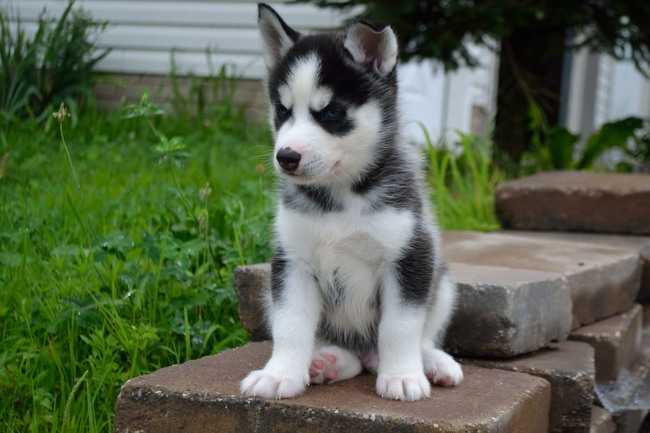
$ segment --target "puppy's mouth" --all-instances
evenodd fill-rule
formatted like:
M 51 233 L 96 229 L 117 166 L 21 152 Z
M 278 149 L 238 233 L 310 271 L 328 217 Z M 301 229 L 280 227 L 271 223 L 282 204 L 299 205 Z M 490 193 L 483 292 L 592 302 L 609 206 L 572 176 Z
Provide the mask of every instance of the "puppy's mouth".
M 335 163 L 328 167 L 323 167 L 324 164 L 318 161 L 311 161 L 304 165 L 293 171 L 286 171 L 279 167 L 278 170 L 280 174 L 294 183 L 304 185 L 333 181 L 337 177 L 342 175 L 342 164 L 341 160 L 337 160 Z

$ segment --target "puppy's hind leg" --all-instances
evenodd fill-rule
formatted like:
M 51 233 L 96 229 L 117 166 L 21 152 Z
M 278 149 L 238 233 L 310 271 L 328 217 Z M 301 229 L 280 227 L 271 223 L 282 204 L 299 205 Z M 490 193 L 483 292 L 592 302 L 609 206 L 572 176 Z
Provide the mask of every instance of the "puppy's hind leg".
M 443 273 L 435 290 L 435 300 L 428 313 L 422 340 L 422 356 L 425 375 L 434 385 L 443 386 L 455 386 L 461 383 L 463 376 L 462 368 L 449 354 L 435 347 L 442 341 L 445 331 L 454 309 L 456 293 L 456 288 L 446 269 L 436 270 Z
M 359 357 L 350 351 L 334 345 L 318 345 L 315 349 L 309 371 L 311 384 L 317 384 L 332 383 L 349 379 L 358 375 L 362 370 L 362 366 Z

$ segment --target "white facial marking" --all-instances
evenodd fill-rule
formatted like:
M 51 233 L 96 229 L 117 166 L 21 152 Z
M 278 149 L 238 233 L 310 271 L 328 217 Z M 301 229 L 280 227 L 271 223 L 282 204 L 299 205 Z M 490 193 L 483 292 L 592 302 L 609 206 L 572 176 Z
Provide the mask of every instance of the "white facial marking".
M 332 98 L 333 94 L 332 90 L 326 87 L 319 87 L 313 94 L 311 98 L 310 105 L 311 108 L 316 111 L 319 111 L 326 107 L 330 102 Z
M 320 62 L 316 55 L 310 55 L 298 61 L 292 68 L 287 80 L 287 84 L 291 92 L 293 99 L 295 111 L 297 110 L 300 114 L 308 114 L 309 103 L 313 94 L 316 92 L 317 88 L 318 79 L 320 71 Z
M 278 88 L 278 92 L 280 99 L 281 104 L 286 108 L 288 109 L 292 107 L 293 99 L 291 92 L 288 86 L 287 85 L 283 85 Z

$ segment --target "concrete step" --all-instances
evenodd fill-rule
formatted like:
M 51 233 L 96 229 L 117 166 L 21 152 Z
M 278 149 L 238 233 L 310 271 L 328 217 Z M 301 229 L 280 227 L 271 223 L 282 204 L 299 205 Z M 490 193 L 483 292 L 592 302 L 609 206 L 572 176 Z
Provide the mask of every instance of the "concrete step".
M 616 426 L 616 433 L 648 433 L 648 430 L 642 429 L 642 425 L 646 417 L 649 415 L 650 411 L 646 410 L 631 410 L 629 411 L 624 411 L 618 414 L 614 414 L 612 417 Z
M 650 234 L 650 176 L 641 174 L 626 174 L 583 172 L 547 172 L 503 183 L 497 189 L 495 202 L 496 212 L 505 228 L 529 230 L 550 230 L 639 234 Z
M 617 428 L 616 424 L 614 422 L 610 413 L 604 409 L 593 405 L 591 415 L 591 427 L 589 431 L 591 433 L 615 433 Z
M 643 308 L 639 305 L 635 305 L 632 309 L 626 312 L 575 330 L 570 335 L 570 339 L 584 342 L 590 344 L 595 349 L 596 371 L 596 381 L 601 382 L 616 381 L 623 370 L 631 368 L 641 357 L 642 343 Z
M 639 293 L 636 301 L 644 305 L 650 303 L 650 236 L 613 235 L 609 234 L 601 234 L 579 233 L 555 232 L 515 231 L 505 231 L 510 235 L 516 236 L 518 235 L 528 238 L 538 238 L 554 240 L 578 242 L 624 249 L 633 254 L 638 254 L 641 261 L 642 273 Z
M 116 407 L 115 431 L 119 433 L 148 432 L 220 433 L 313 432 L 343 433 L 416 432 L 459 432 L 547 433 L 550 402 L 550 386 L 547 380 L 521 373 L 470 366 L 465 366 L 465 381 L 457 388 L 434 388 L 430 399 L 417 402 L 400 402 L 384 400 L 374 394 L 374 376 L 365 374 L 351 380 L 335 384 L 310 387 L 303 396 L 291 400 L 267 401 L 239 397 L 239 382 L 249 371 L 262 367 L 270 354 L 270 343 L 252 343 L 247 346 L 160 370 L 154 373 L 129 380 L 122 388 Z
M 487 233 L 450 231 L 444 234 L 443 255 L 449 262 L 523 270 L 531 270 L 560 275 L 565 279 L 570 292 L 573 304 L 573 328 L 619 313 L 626 311 L 633 305 L 639 291 L 641 275 L 641 267 L 638 250 L 569 238 L 519 235 L 511 232 L 499 232 Z M 454 274 L 462 282 L 462 274 Z
M 592 425 L 591 409 L 594 397 L 594 382 L 595 378 L 594 363 L 594 349 L 588 344 L 575 341 L 566 341 L 534 353 L 507 360 L 492 360 L 463 358 L 463 363 L 530 374 L 543 378 L 551 384 L 551 406 L 549 424 L 551 433 L 589 433 Z
M 633 304 L 639 290 L 641 271 L 638 250 L 568 239 L 546 238 L 539 235 L 528 236 L 508 233 L 445 232 L 443 236 L 443 252 L 459 285 L 458 307 L 448 334 L 447 345 L 449 350 L 461 356 L 484 357 L 510 357 L 538 350 L 554 340 L 563 340 L 571 329 L 628 310 Z M 235 284 L 240 300 L 240 316 L 243 324 L 251 332 L 254 339 L 264 339 L 268 337 L 261 308 L 262 292 L 268 289 L 270 282 L 270 267 L 267 263 L 239 268 L 235 275 Z

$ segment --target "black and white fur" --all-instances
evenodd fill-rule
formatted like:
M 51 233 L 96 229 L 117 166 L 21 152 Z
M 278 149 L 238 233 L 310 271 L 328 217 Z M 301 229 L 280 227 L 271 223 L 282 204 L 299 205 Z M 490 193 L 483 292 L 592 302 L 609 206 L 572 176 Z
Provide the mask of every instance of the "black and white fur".
M 455 304 L 456 289 L 440 256 L 439 234 L 424 187 L 421 163 L 415 149 L 401 141 L 398 115 L 396 69 L 398 49 L 396 37 L 390 27 L 379 30 L 360 22 L 340 34 L 303 35 L 289 27 L 273 9 L 262 3 L 259 7 L 259 24 L 265 49 L 272 124 L 275 136 L 274 163 L 280 175 L 278 208 L 275 221 L 276 251 L 272 263 L 272 283 L 266 307 L 273 340 L 272 356 L 263 369 L 251 372 L 241 383 L 242 394 L 267 398 L 288 398 L 301 394 L 307 385 L 334 382 L 357 376 L 365 367 L 377 374 L 376 391 L 382 397 L 401 400 L 418 400 L 430 396 L 430 382 L 448 387 L 461 383 L 463 370 L 449 355 L 436 347 L 442 338 Z

